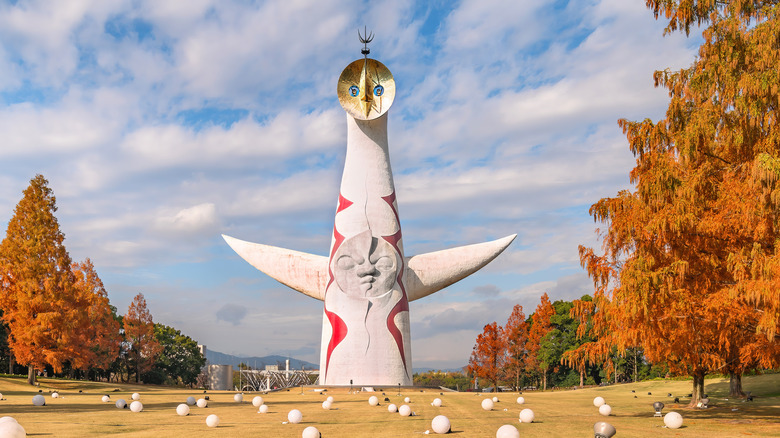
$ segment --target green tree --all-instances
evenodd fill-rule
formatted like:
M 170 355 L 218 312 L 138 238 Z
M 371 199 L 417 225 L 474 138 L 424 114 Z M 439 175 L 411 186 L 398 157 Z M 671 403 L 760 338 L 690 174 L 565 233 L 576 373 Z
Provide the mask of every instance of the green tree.
M 65 238 L 54 214 L 57 210 L 56 199 L 45 178 L 41 175 L 36 175 L 25 190 L 9 222 L 5 237 L 0 245 L 0 308 L 3 312 L 2 317 L 9 329 L 8 343 L 17 362 L 28 367 L 28 383 L 34 384 L 35 370 L 43 370 L 46 365 L 51 365 L 55 372 L 60 371 L 74 349 L 85 348 L 76 343 L 72 331 L 73 325 L 78 323 L 79 308 L 75 308 L 74 278 L 70 268 L 71 259 L 63 243 Z
M 196 383 L 198 375 L 207 361 L 201 353 L 196 341 L 185 335 L 175 328 L 157 323 L 153 326 L 155 338 L 162 348 L 155 361 L 153 369 L 162 372 L 168 383 L 177 384 L 192 385 Z
M 470 378 L 465 374 L 461 372 L 428 371 L 423 373 L 415 373 L 413 377 L 415 386 L 423 386 L 444 387 L 456 390 L 467 389 L 470 385 Z
M 557 300 L 552 305 L 555 312 L 550 318 L 550 330 L 542 337 L 541 347 L 538 353 L 541 361 L 551 371 L 550 380 L 552 384 L 563 386 L 575 386 L 578 377 L 580 387 L 585 384 L 585 376 L 587 368 L 585 364 L 573 363 L 574 368 L 570 367 L 565 359 L 567 352 L 574 351 L 583 343 L 588 340 L 587 334 L 583 337 L 578 337 L 579 322 L 571 316 L 572 302 Z M 584 296 L 582 300 L 589 300 L 590 296 Z

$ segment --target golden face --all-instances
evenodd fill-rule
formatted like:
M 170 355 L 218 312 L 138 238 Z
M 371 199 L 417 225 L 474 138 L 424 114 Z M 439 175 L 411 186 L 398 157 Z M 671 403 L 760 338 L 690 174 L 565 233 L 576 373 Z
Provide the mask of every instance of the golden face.
M 379 61 L 367 58 L 357 60 L 348 65 L 341 74 L 337 86 L 337 92 L 340 103 L 347 113 L 357 120 L 370 120 L 375 119 L 387 112 L 394 99 L 396 91 L 394 79 L 390 71 Z

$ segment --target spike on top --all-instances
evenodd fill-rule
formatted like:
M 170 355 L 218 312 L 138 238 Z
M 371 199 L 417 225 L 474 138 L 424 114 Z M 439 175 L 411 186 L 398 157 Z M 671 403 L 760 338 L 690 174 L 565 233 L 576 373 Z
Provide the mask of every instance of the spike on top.
M 360 42 L 364 44 L 364 46 L 361 50 L 361 55 L 362 53 L 366 58 L 370 52 L 370 50 L 367 45 L 373 40 L 374 36 L 373 32 L 369 33 L 366 27 L 364 27 L 364 32 L 362 36 L 358 28 L 358 34 Z

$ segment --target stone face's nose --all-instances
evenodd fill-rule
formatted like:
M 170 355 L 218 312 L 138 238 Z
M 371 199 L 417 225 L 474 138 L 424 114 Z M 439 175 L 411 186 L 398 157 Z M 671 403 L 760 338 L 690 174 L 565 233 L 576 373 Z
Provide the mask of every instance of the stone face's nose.
M 366 260 L 361 264 L 356 267 L 356 273 L 359 277 L 370 276 L 374 277 L 377 273 L 377 269 L 368 259 L 364 259 Z

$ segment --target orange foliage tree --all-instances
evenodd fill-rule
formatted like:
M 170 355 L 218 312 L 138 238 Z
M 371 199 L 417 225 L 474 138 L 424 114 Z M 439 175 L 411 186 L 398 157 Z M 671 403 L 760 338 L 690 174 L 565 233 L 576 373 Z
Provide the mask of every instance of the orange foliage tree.
M 72 359 L 74 368 L 85 370 L 91 368 L 106 369 L 119 355 L 121 339 L 120 324 L 110 303 L 104 285 L 95 270 L 92 262 L 88 257 L 84 262 L 72 264 L 72 270 L 76 279 L 75 287 L 80 301 L 84 303 L 80 316 L 84 323 L 78 333 L 79 343 L 89 348 L 81 348 L 73 352 Z
M 527 354 L 526 345 L 528 341 L 528 325 L 521 305 L 517 304 L 513 309 L 503 330 L 507 352 L 506 357 L 505 374 L 509 377 L 514 377 L 515 381 L 515 388 L 519 388 L 520 376 L 526 368 L 526 360 Z
M 666 32 L 680 29 L 688 32 L 692 24 L 706 24 L 698 58 L 688 69 L 655 72 L 655 85 L 667 88 L 671 100 L 664 119 L 658 122 L 619 120 L 638 162 L 630 175 L 636 191 L 623 191 L 613 198 L 604 198 L 591 207 L 590 214 L 608 227 L 602 235 L 604 252 L 601 256 L 588 248 L 580 247 L 581 261 L 596 285 L 593 303 L 574 308 L 582 316 L 590 313 L 600 340 L 583 346 L 589 357 L 606 357 L 611 347 L 624 348 L 641 346 L 650 362 L 667 362 L 672 372 L 693 376 L 693 406 L 703 395 L 705 373 L 717 369 L 732 373 L 732 394 L 740 395 L 739 375 L 752 367 L 775 367 L 780 361 L 779 336 L 780 318 L 780 222 L 780 128 L 778 124 L 780 88 L 780 45 L 780 4 L 771 0 L 646 0 L 656 16 L 663 15 L 669 20 Z
M 498 388 L 498 382 L 502 375 L 506 361 L 506 352 L 505 337 L 502 327 L 493 322 L 484 326 L 483 333 L 478 335 L 467 368 L 468 373 L 476 377 L 485 379 L 493 383 L 494 388 Z
M 57 210 L 56 199 L 45 178 L 40 174 L 31 180 L 9 222 L 5 238 L 0 245 L 0 307 L 9 329 L 9 345 L 17 362 L 28 367 L 28 383 L 34 384 L 35 370 L 43 370 L 46 365 L 51 365 L 55 372 L 60 372 L 74 348 L 78 348 L 72 329 L 75 299 L 74 280 L 70 267 L 71 259 L 63 243 L 64 236 L 53 213 Z
M 528 334 L 526 346 L 527 355 L 526 364 L 526 370 L 529 374 L 540 376 L 544 390 L 546 390 L 547 382 L 547 371 L 552 364 L 541 359 L 539 353 L 541 349 L 542 339 L 552 328 L 550 319 L 555 314 L 555 310 L 550 301 L 546 292 L 541 297 L 540 303 L 531 317 L 531 325 Z
M 131 365 L 135 372 L 136 383 L 140 381 L 141 373 L 151 370 L 154 363 L 155 359 L 162 350 L 162 347 L 156 339 L 154 331 L 154 324 L 152 316 L 147 307 L 146 301 L 142 293 L 138 293 L 134 298 L 128 309 L 127 313 L 123 319 L 126 346 Z

